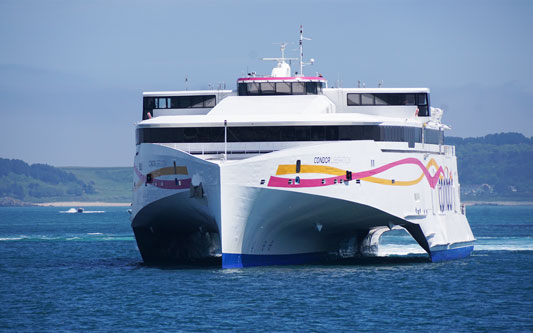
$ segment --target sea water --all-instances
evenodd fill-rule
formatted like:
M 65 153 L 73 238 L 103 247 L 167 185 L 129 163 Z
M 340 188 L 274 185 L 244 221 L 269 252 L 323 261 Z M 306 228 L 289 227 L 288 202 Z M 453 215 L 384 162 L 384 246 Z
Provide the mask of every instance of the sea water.
M 83 331 L 87 330 L 120 331 L 335 331 L 533 331 L 533 206 L 476 206 L 467 208 L 467 215 L 477 240 L 473 255 L 468 259 L 431 264 L 419 246 L 405 233 L 394 231 L 384 235 L 378 259 L 339 265 L 267 267 L 223 270 L 216 267 L 163 269 L 143 266 L 132 232 L 126 208 L 96 208 L 89 212 L 69 214 L 58 208 L 0 208 L 0 331 Z

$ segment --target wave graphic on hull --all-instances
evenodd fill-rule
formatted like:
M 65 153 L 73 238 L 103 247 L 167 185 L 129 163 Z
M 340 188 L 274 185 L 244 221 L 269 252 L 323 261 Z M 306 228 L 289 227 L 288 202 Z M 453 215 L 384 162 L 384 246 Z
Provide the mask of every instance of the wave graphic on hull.
M 425 176 L 431 188 L 435 188 L 438 183 L 440 178 L 444 177 L 445 171 L 442 166 L 439 166 L 433 158 L 425 165 L 416 158 L 406 158 L 382 166 L 374 169 L 352 173 L 352 179 L 354 179 L 387 185 L 400 186 L 408 186 L 418 184 Z M 323 174 L 334 175 L 333 177 L 314 179 L 298 179 L 298 182 L 292 179 L 277 176 L 281 175 L 296 174 L 296 165 L 279 165 L 275 176 L 271 176 L 268 183 L 268 187 L 287 187 L 291 188 L 324 186 L 333 185 L 340 181 L 347 181 L 347 174 L 348 170 L 344 170 L 334 167 L 318 165 L 301 165 L 300 169 L 298 173 L 302 174 L 307 173 L 319 173 Z M 419 166 L 423 173 L 417 179 L 405 181 L 380 178 L 374 176 L 384 172 L 395 167 L 408 164 Z M 432 167 L 437 170 L 433 175 L 429 174 Z M 451 177 L 451 172 L 448 176 Z

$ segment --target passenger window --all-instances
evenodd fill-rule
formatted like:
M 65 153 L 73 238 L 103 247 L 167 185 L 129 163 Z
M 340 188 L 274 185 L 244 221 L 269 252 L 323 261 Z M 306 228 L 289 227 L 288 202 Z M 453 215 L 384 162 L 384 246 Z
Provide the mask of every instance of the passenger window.
M 373 105 L 374 103 L 374 98 L 373 94 L 362 94 L 361 99 L 361 104 L 364 105 Z
M 182 108 L 190 108 L 191 106 L 191 98 L 188 96 L 181 96 L 179 99 L 179 107 Z
M 151 97 L 144 97 L 143 102 L 144 105 L 143 106 L 144 109 L 152 109 L 156 108 L 155 98 Z
M 360 105 L 361 103 L 361 96 L 360 94 L 356 94 L 350 93 L 351 94 L 347 94 L 347 104 L 350 106 L 356 105 Z
M 417 104 L 420 105 L 427 105 L 427 95 L 425 94 L 417 94 L 418 102 Z
M 162 109 L 167 108 L 167 99 L 166 97 L 164 98 L 158 98 L 157 108 Z
M 205 96 L 204 103 L 204 107 L 214 107 L 216 104 L 216 100 L 215 96 Z
M 375 97 L 375 104 L 378 105 L 384 105 L 391 104 L 387 97 L 390 97 L 385 94 L 376 94 Z
M 203 97 L 201 96 L 193 96 L 192 99 L 192 107 L 195 108 L 202 108 L 203 106 Z
M 415 105 L 415 95 L 413 94 L 405 94 L 404 96 L 403 105 Z
M 179 108 L 179 97 L 171 97 L 170 100 L 171 101 L 170 108 L 175 109 L 175 108 Z

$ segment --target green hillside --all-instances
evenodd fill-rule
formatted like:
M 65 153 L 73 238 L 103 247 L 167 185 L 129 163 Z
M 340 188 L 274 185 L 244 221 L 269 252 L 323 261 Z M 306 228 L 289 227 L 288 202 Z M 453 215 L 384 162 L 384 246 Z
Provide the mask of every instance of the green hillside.
M 99 168 L 89 167 L 61 167 L 60 169 L 66 172 L 72 173 L 77 178 L 86 183 L 91 185 L 94 189 L 94 193 L 86 194 L 84 196 L 84 200 L 89 201 L 120 202 L 131 202 L 132 198 L 133 168 L 129 167 L 103 167 Z
M 462 200 L 533 200 L 533 140 L 518 133 L 499 133 L 476 138 L 464 138 L 448 137 L 444 139 L 446 144 L 455 145 L 458 162 L 459 178 L 461 185 Z
M 29 202 L 34 203 L 60 201 L 95 201 L 118 202 L 131 202 L 132 168 L 80 168 L 76 167 L 66 168 L 58 168 L 44 164 L 36 164 L 30 165 L 21 160 L 0 158 L 0 199 L 5 198 L 15 199 L 16 202 Z M 13 202 L 13 200 L 2 200 L 6 202 Z

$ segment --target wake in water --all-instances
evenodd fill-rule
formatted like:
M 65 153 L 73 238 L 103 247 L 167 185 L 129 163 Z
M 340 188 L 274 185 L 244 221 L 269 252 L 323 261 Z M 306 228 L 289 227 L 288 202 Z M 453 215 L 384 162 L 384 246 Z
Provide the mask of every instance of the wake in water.
M 529 237 L 479 237 L 474 244 L 474 252 L 481 251 L 533 251 L 533 238 Z M 380 244 L 378 248 L 377 256 L 381 257 L 394 256 L 424 256 L 428 254 L 417 244 L 413 243 L 405 244 L 411 240 L 407 237 L 395 237 L 394 240 L 389 239 L 387 243 Z
M 134 236 L 127 234 L 114 234 L 92 233 L 88 233 L 86 234 L 74 234 L 52 235 L 14 235 L 10 236 L 0 237 L 0 242 L 3 241 L 134 241 Z
M 133 235 L 129 234 L 113 234 L 97 232 L 91 232 L 82 234 L 43 235 L 41 234 L 33 235 L 7 235 L 0 237 L 0 241 L 134 241 Z M 533 237 L 479 237 L 474 244 L 474 251 L 533 251 Z M 377 255 L 378 257 L 399 256 L 426 256 L 427 254 L 422 248 L 409 237 L 401 236 L 387 238 L 379 245 Z
M 82 209 L 70 208 L 69 210 L 63 211 L 59 211 L 59 213 L 80 214 L 99 213 L 105 213 L 105 211 L 89 211 Z

